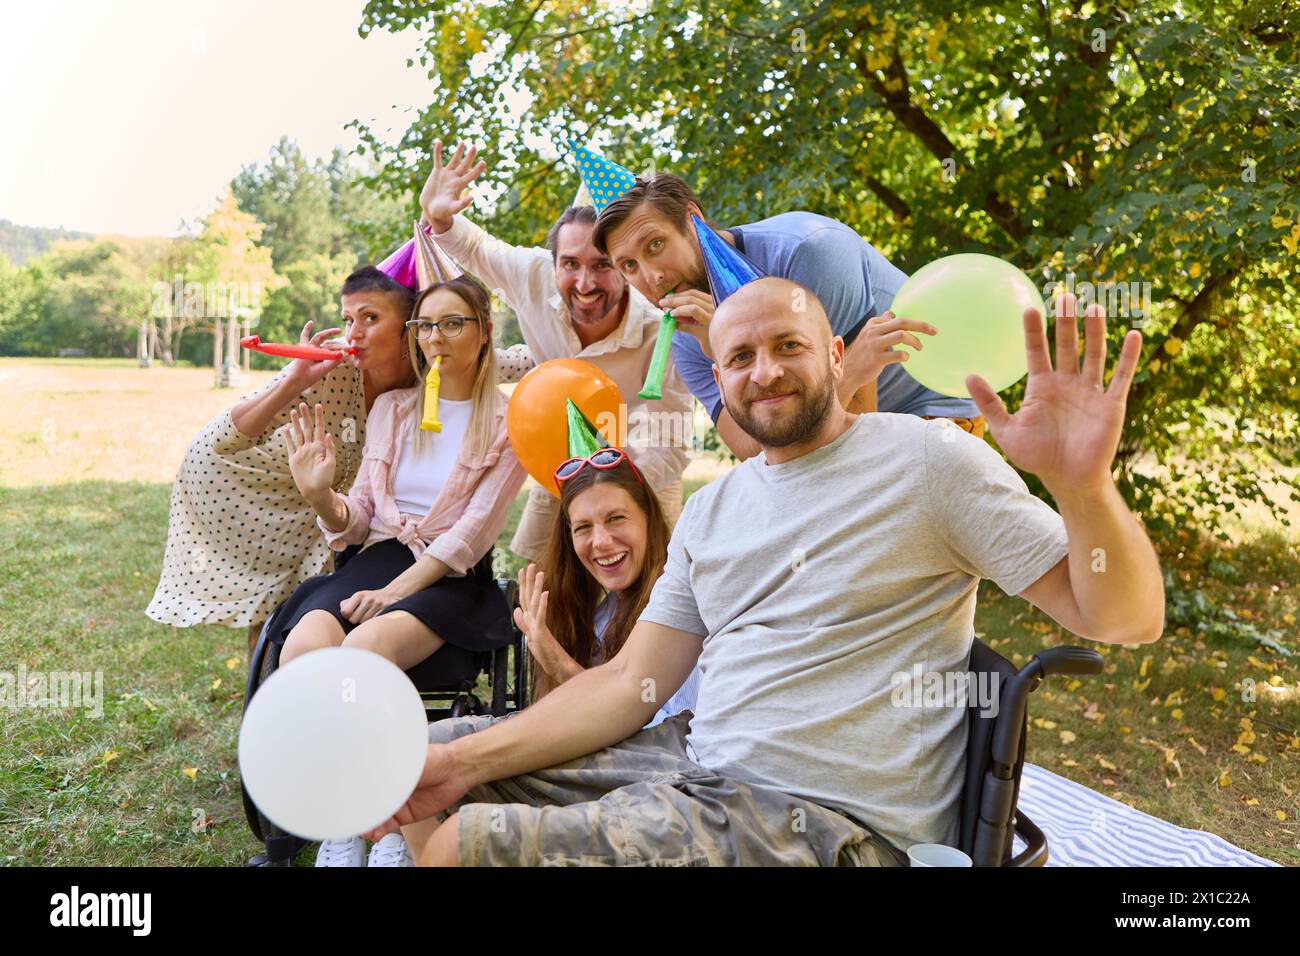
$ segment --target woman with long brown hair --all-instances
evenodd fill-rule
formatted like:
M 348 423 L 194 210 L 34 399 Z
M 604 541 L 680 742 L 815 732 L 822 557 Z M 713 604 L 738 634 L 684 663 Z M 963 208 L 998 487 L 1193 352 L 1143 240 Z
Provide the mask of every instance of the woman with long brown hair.
M 603 448 L 588 457 L 570 458 L 555 471 L 562 494 L 541 566 L 530 564 L 520 572 L 520 605 L 514 619 L 526 635 L 534 663 L 534 696 L 539 697 L 583 670 L 611 659 L 619 652 L 648 601 L 666 562 L 669 531 L 658 501 L 628 457 L 618 448 Z M 651 726 L 680 711 L 694 706 L 699 674 L 694 672 L 647 726 Z

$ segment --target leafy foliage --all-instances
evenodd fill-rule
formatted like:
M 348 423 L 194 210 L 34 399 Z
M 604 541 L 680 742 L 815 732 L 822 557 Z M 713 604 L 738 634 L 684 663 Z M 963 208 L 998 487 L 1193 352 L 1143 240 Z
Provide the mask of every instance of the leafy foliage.
M 1049 291 L 1062 282 L 1112 305 L 1114 346 L 1131 323 L 1145 332 L 1144 367 L 1135 384 L 1118 476 L 1126 495 L 1155 529 L 1191 524 L 1219 531 L 1239 500 L 1261 502 L 1286 522 L 1266 483 L 1281 481 L 1294 501 L 1300 485 L 1284 471 L 1300 465 L 1295 279 L 1300 229 L 1300 71 L 1296 63 L 1295 14 L 1270 3 L 1154 0 L 1129 11 L 1111 3 L 997 3 L 974 8 L 947 0 L 906 4 L 791 4 L 773 0 L 612 4 L 587 0 L 424 4 L 409 0 L 370 0 L 361 29 L 419 30 L 425 41 L 420 63 L 439 84 L 429 104 L 394 148 L 362 129 L 366 149 L 380 161 L 374 183 L 394 195 L 413 195 L 430 165 L 434 137 L 488 143 L 491 155 L 479 216 L 492 231 L 514 242 L 537 243 L 578 186 L 562 147 L 568 137 L 594 144 L 631 169 L 668 168 L 694 183 L 709 215 L 724 226 L 802 207 L 851 224 L 908 272 L 943 254 L 977 250 L 1012 260 Z

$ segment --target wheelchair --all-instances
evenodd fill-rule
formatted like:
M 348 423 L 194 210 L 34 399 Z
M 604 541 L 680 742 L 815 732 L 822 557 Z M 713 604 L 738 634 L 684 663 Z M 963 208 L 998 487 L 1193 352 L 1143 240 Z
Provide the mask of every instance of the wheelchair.
M 968 706 L 968 739 L 961 805 L 958 848 L 971 857 L 974 866 L 1038 867 L 1046 864 L 1049 849 L 1042 831 L 1016 807 L 1024 761 L 1028 721 L 1028 697 L 1046 677 L 1054 675 L 1096 675 L 1103 671 L 1104 660 L 1096 650 L 1074 646 L 1053 647 L 1039 652 L 1020 670 L 977 638 L 973 641 L 968 670 L 975 680 L 983 673 L 999 683 L 996 712 L 986 715 L 976 701 Z M 1013 837 L 1018 835 L 1026 846 L 1013 856 Z
M 529 656 L 524 636 L 511 617 L 512 641 L 504 647 L 475 655 L 474 663 L 452 682 L 436 682 L 430 664 L 432 656 L 406 672 L 424 700 L 426 715 L 430 722 L 452 717 L 486 714 L 504 716 L 528 705 Z M 264 843 L 265 851 L 250 859 L 249 866 L 291 867 L 295 857 L 312 842 L 283 831 L 260 812 L 241 783 L 242 799 L 247 822 L 255 837 Z M 257 690 L 279 666 L 281 643 L 272 639 L 281 607 L 266 620 L 250 660 L 244 703 L 245 710 Z M 518 605 L 518 583 L 506 577 L 495 580 L 512 612 Z M 335 556 L 335 571 L 360 550 L 360 546 L 352 546 Z M 484 702 L 476 688 L 484 675 L 490 692 L 490 703 Z

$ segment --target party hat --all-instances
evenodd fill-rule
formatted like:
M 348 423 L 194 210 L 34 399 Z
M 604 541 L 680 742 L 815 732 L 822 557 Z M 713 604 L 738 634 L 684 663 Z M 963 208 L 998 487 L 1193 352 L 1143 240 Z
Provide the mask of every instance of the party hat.
M 419 280 L 416 259 L 415 240 L 409 240 L 377 265 L 378 269 L 400 284 L 412 289 L 418 289 Z
M 591 197 L 595 210 L 599 213 L 610 203 L 621 196 L 634 185 L 636 176 L 631 171 L 588 149 L 570 141 L 569 145 L 575 155 L 581 178 Z
M 462 275 L 464 271 L 456 266 L 420 222 L 416 222 L 414 243 L 416 268 L 418 279 L 418 289 L 422 290 L 436 283 L 449 281 Z
M 587 457 L 603 447 L 608 447 L 609 444 L 570 398 L 567 403 L 568 433 L 568 452 L 570 457 Z
M 720 234 L 697 216 L 691 215 L 703 257 L 706 273 L 716 306 L 743 285 L 765 276 L 764 272 L 742 253 L 724 240 Z
M 590 193 L 585 183 L 581 181 L 578 190 L 571 204 L 572 207 L 595 207 Z

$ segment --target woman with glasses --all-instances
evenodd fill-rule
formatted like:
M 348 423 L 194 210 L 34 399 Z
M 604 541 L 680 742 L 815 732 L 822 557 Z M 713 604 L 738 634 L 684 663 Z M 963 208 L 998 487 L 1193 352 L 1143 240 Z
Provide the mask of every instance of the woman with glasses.
M 562 495 L 540 568 L 532 563 L 520 571 L 520 605 L 514 619 L 526 635 L 534 663 L 534 695 L 538 698 L 581 671 L 615 657 L 644 609 L 666 562 L 669 530 L 657 499 L 624 451 L 606 447 L 585 458 L 571 458 L 554 472 Z M 694 706 L 699 676 L 694 672 L 647 726 Z
M 370 412 L 360 471 L 348 495 L 331 489 L 336 444 L 317 407 L 314 416 L 304 403 L 292 413 L 286 433 L 291 471 L 300 493 L 316 513 L 331 548 L 366 545 L 337 572 L 303 582 L 277 618 L 277 638 L 283 637 L 282 667 L 312 650 L 343 645 L 375 651 L 406 670 L 430 658 L 431 680 L 455 681 L 471 669 L 478 654 L 510 643 L 509 610 L 492 574 L 492 548 L 526 475 L 506 437 L 506 398 L 498 389 L 488 293 L 473 279 L 465 276 L 430 286 L 418 298 L 405 334 L 418 385 L 381 394 Z M 317 865 L 361 865 L 362 840 L 323 844 Z M 409 865 L 409 854 L 396 833 L 372 850 L 371 865 Z M 425 380 L 435 359 L 439 362 L 440 386 L 435 414 L 441 430 L 425 431 Z

